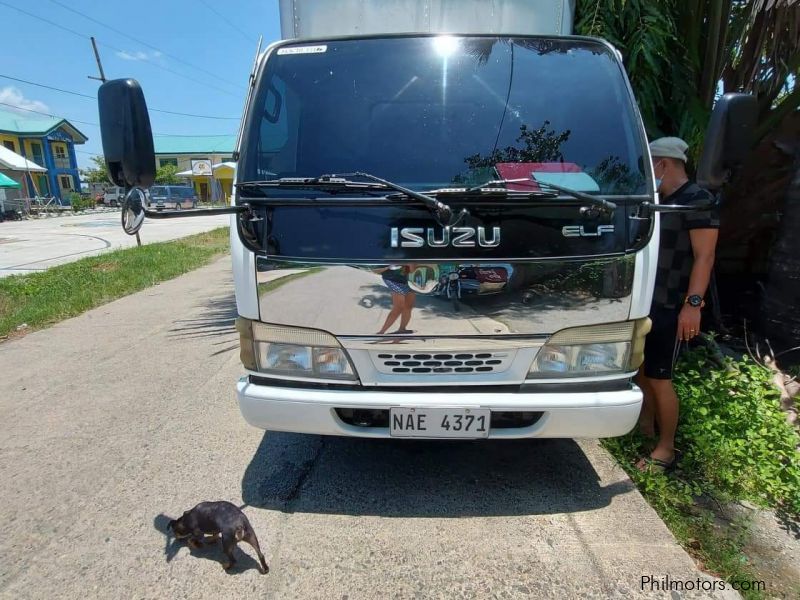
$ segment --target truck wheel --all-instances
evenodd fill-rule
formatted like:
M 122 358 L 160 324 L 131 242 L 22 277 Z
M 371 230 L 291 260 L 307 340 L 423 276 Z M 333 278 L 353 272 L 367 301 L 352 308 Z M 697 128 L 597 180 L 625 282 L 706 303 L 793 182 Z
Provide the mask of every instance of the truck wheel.
M 175 210 L 178 211 L 182 210 L 182 207 L 180 202 L 178 202 L 177 204 L 176 202 Z

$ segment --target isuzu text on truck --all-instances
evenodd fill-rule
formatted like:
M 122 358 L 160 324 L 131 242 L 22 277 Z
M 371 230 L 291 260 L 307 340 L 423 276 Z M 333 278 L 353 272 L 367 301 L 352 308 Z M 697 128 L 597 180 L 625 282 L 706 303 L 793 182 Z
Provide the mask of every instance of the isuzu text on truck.
M 631 381 L 641 362 L 657 259 L 659 210 L 683 210 L 658 204 L 645 131 L 618 51 L 602 40 L 571 36 L 572 5 L 569 1 L 335 1 L 281 2 L 283 39 L 256 56 L 238 142 L 235 195 L 229 208 L 179 212 L 180 216 L 232 212 L 231 247 L 244 375 L 236 385 L 241 412 L 248 422 L 264 429 L 339 435 L 414 438 L 607 437 L 627 433 L 637 421 L 643 394 Z M 172 211 L 147 211 L 142 196 L 154 178 L 153 140 L 143 93 L 134 79 L 105 82 L 99 92 L 103 147 L 113 181 L 128 188 L 122 225 L 133 234 L 147 217 L 172 218 Z M 701 170 L 706 182 L 719 184 L 736 157 L 749 99 L 731 95 L 718 101 Z

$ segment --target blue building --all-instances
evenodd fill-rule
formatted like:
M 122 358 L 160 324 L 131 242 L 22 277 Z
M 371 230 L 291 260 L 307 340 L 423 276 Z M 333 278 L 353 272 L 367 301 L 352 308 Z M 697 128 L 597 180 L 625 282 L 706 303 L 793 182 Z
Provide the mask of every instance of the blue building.
M 36 116 L 32 118 L 8 111 L 0 110 L 0 144 L 48 170 L 44 174 L 26 174 L 26 187 L 44 197 L 54 196 L 66 204 L 69 200 L 69 194 L 73 191 L 80 192 L 80 179 L 75 152 L 75 145 L 85 143 L 88 138 L 65 119 Z

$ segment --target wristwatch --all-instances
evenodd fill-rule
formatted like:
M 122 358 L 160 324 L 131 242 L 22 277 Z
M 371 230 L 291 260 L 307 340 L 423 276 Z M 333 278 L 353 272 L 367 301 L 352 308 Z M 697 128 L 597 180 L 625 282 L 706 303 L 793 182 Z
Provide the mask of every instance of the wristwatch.
M 685 300 L 685 304 L 695 307 L 701 308 L 705 306 L 705 300 L 699 295 L 695 294 L 693 295 L 687 296 Z

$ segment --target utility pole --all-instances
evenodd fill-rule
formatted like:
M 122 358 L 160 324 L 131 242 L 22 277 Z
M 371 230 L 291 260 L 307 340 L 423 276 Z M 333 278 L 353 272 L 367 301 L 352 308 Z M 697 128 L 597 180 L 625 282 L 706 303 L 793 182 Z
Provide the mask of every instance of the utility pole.
M 99 81 L 103 83 L 107 82 L 104 72 L 98 50 L 95 38 L 92 36 L 90 38 L 99 73 L 100 77 L 88 76 L 88 78 Z M 138 230 L 135 235 L 136 236 L 137 246 L 141 247 L 141 241 Z M 128 190 L 126 190 L 127 195 Z M 123 208 L 124 211 L 124 205 Z

